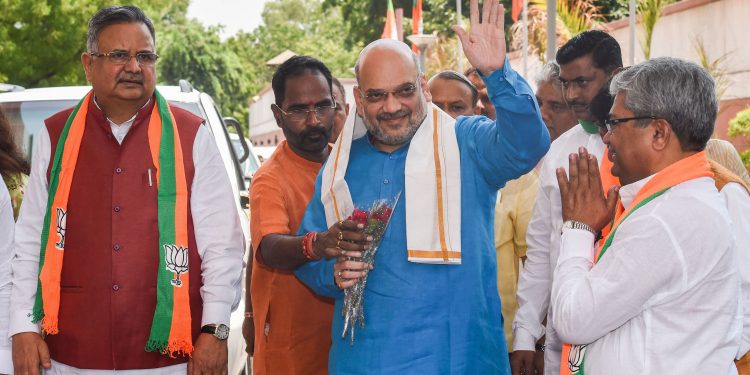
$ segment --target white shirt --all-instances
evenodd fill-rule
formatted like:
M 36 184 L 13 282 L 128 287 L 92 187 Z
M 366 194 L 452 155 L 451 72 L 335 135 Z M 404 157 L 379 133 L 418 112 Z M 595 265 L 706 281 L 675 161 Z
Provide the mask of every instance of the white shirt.
M 201 270 L 203 281 L 201 295 L 203 300 L 202 325 L 214 323 L 229 325 L 231 311 L 237 307 L 241 296 L 241 275 L 244 265 L 243 258 L 245 242 L 236 209 L 229 179 L 217 147 L 207 127 L 200 126 L 196 135 L 193 148 L 194 176 L 190 203 L 198 253 L 201 258 Z M 37 285 L 41 231 L 48 197 L 46 171 L 50 161 L 50 139 L 46 127 L 42 127 L 36 139 L 36 146 L 32 161 L 32 169 L 16 229 L 15 239 L 17 255 L 12 264 L 13 282 L 9 336 L 22 332 L 39 332 L 39 325 L 31 322 L 30 315 L 33 308 Z M 118 125 L 110 121 L 111 128 L 118 142 L 122 142 L 134 119 L 130 118 L 126 123 Z M 96 374 L 102 371 L 89 370 L 81 373 Z M 158 374 L 167 368 L 151 370 Z M 170 371 L 174 367 L 184 368 L 185 364 L 169 367 Z M 149 373 L 148 369 L 138 373 Z
M 11 343 L 7 338 L 9 319 L 9 304 L 12 284 L 11 283 L 11 261 L 13 257 L 13 246 L 14 224 L 13 210 L 10 197 L 9 192 L 2 178 L 0 178 L 0 373 L 5 374 L 12 374 L 13 372 L 11 349 Z
M 721 189 L 720 194 L 724 200 L 732 222 L 732 229 L 735 239 L 739 267 L 742 284 L 742 302 L 744 318 L 742 340 L 737 355 L 738 359 L 750 350 L 750 196 L 743 186 L 734 182 L 729 182 Z
M 601 161 L 605 150 L 605 146 L 599 134 L 589 134 L 579 125 L 570 129 L 553 142 L 540 168 L 539 190 L 526 236 L 527 248 L 527 258 L 519 277 L 517 297 L 519 307 L 513 323 L 514 337 L 513 350 L 534 350 L 536 341 L 545 334 L 545 327 L 541 324 L 548 315 L 552 278 L 559 252 L 560 232 L 562 225 L 561 203 L 555 168 L 562 167 L 569 169 L 568 156 L 572 153 L 577 153 L 579 147 L 584 147 Z M 550 318 L 546 326 L 545 374 L 559 374 L 562 342 L 558 339 Z
M 572 344 L 588 344 L 585 357 L 585 374 L 737 374 L 734 360 L 740 340 L 742 321 L 740 306 L 740 280 L 729 214 L 711 178 L 703 177 L 679 184 L 633 212 L 618 228 L 611 246 L 593 268 L 594 236 L 589 231 L 566 229 L 562 235 L 560 253 L 553 283 L 551 305 L 554 326 L 561 339 Z M 620 193 L 623 205 L 628 208 L 637 192 L 648 179 L 621 188 Z

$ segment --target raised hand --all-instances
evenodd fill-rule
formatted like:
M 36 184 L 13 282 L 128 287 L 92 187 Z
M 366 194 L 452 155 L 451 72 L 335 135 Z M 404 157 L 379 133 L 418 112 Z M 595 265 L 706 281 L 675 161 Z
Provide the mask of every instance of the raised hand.
M 503 67 L 506 55 L 506 44 L 504 30 L 504 7 L 496 0 L 484 0 L 481 23 L 479 17 L 478 0 L 470 0 L 470 29 L 469 33 L 460 26 L 452 26 L 462 44 L 464 53 L 470 63 L 480 71 L 483 75 L 488 76 L 494 71 Z

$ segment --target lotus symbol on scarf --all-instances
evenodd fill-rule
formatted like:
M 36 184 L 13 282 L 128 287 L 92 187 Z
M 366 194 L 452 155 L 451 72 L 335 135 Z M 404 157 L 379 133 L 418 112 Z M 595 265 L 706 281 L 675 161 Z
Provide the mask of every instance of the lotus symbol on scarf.
M 56 234 L 60 237 L 59 242 L 56 242 L 55 245 L 56 248 L 62 250 L 64 249 L 65 236 L 66 228 L 66 218 L 67 212 L 60 208 L 56 208 Z
M 184 248 L 173 244 L 164 244 L 165 253 L 166 269 L 175 273 L 175 279 L 171 279 L 171 284 L 177 287 L 182 287 L 182 282 L 180 279 L 180 275 L 188 271 L 188 248 Z
M 568 360 L 568 370 L 575 375 L 582 373 L 581 365 L 582 366 L 586 351 L 586 345 L 572 345 L 569 353 Z

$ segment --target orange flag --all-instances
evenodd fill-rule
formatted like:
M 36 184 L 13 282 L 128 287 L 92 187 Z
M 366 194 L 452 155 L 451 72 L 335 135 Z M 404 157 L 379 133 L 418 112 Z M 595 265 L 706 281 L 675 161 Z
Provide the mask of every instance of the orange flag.
M 386 21 L 383 32 L 381 35 L 381 39 L 391 39 L 398 40 L 398 34 L 396 26 L 396 20 L 394 8 L 391 0 L 387 0 L 387 12 Z

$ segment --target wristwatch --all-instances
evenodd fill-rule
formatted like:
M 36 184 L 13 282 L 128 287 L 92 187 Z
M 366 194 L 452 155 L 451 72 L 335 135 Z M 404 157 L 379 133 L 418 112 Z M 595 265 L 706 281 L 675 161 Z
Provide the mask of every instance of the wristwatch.
M 223 341 L 228 339 L 229 333 L 229 327 L 223 324 L 217 324 L 219 325 L 212 324 L 204 325 L 201 329 L 201 333 L 206 333 L 211 334 L 219 340 Z
M 596 237 L 597 237 L 597 233 L 588 225 L 582 222 L 572 220 L 568 220 L 563 223 L 563 224 L 561 232 L 562 234 L 562 230 L 569 229 L 580 229 L 588 231 L 594 235 Z

